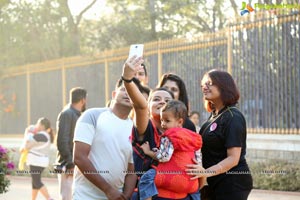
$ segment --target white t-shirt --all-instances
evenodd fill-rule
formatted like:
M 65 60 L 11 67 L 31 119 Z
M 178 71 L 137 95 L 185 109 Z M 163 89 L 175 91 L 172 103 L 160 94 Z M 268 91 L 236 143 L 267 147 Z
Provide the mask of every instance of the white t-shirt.
M 126 173 L 128 167 L 128 163 L 133 163 L 132 151 L 132 147 L 130 138 L 133 125 L 132 120 L 128 119 L 124 120 L 119 118 L 108 108 L 96 108 L 85 111 L 83 114 L 78 120 L 75 128 L 74 141 L 79 141 L 91 145 L 91 150 L 89 156 L 90 159 L 97 171 L 104 179 L 118 190 L 122 191 L 123 186 Z M 90 172 L 81 172 L 76 166 L 74 171 L 73 194 L 73 200 L 85 200 L 94 199 L 101 200 L 107 199 L 104 193 L 84 177 L 83 173 L 92 173 Z
M 31 133 L 28 134 L 27 143 L 28 141 L 27 145 L 32 145 L 27 156 L 27 160 L 26 161 L 27 165 L 37 166 L 42 167 L 47 167 L 49 164 L 49 155 L 51 143 L 50 141 L 50 137 L 48 133 L 44 131 L 40 131 L 34 135 Z M 39 137 L 37 136 L 44 136 L 43 138 Z M 36 137 L 37 137 L 37 139 L 33 138 Z M 41 139 L 42 141 L 38 140 Z

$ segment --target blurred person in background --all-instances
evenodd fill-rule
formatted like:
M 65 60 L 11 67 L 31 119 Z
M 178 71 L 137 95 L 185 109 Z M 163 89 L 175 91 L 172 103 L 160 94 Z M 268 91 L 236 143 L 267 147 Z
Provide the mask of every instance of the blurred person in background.
M 148 84 L 148 76 L 147 69 L 144 63 L 142 63 L 141 66 L 142 66 L 141 69 L 136 72 L 135 77 L 140 81 L 143 86 L 147 86 Z
M 73 172 L 74 168 L 73 157 L 73 140 L 75 127 L 76 123 L 82 112 L 84 112 L 86 108 L 86 104 L 87 92 L 84 88 L 79 87 L 75 87 L 70 90 L 69 97 L 69 103 L 59 114 L 57 120 L 57 136 L 56 140 L 57 148 L 57 152 L 56 161 L 54 165 L 54 170 L 58 173 L 59 191 L 59 195 L 61 200 L 72 200 L 72 194 Z
M 199 122 L 200 124 L 200 113 L 196 111 L 192 111 L 189 117 L 190 120 L 192 121 L 196 128 L 196 132 L 199 133 L 200 129 Z
M 26 159 L 26 162 L 29 167 L 32 180 L 32 200 L 36 200 L 39 190 L 42 194 L 46 200 L 52 200 L 45 185 L 41 180 L 42 173 L 45 168 L 49 166 L 49 157 L 51 144 L 54 139 L 53 131 L 51 127 L 50 121 L 46 118 L 42 117 L 37 121 L 36 125 L 32 126 L 32 125 L 27 128 L 26 129 L 24 137 L 24 143 L 25 145 L 21 148 L 21 152 L 25 151 L 29 152 Z

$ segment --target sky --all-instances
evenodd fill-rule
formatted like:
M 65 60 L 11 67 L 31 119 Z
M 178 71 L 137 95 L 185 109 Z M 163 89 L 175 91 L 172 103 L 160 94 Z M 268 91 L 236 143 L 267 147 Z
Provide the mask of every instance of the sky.
M 97 0 L 95 4 L 85 13 L 83 17 L 86 19 L 98 19 L 105 14 L 113 12 L 114 11 L 109 10 L 105 5 L 107 0 Z M 68 0 L 68 2 L 71 12 L 73 16 L 76 16 L 94 0 Z M 228 0 L 227 4 L 225 1 L 224 11 L 228 17 L 233 17 L 234 13 L 232 9 L 227 9 L 231 7 L 230 2 L 229 0 Z M 236 4 L 240 7 L 241 7 L 244 0 L 235 0 Z M 250 5 L 253 5 L 259 1 L 257 0 L 252 0 Z M 283 0 L 282 2 L 284 3 L 291 2 L 290 0 Z M 24 0 L 27 1 L 38 1 L 36 0 Z M 271 0 L 271 2 L 276 2 L 275 0 Z M 244 2 L 249 2 L 251 1 L 247 0 Z M 19 1 L 17 0 L 12 0 L 15 1 Z M 299 0 L 299 4 L 300 2 L 300 0 Z M 212 5 L 207 5 L 210 6 Z
M 105 7 L 106 1 L 107 0 L 97 0 L 97 1 L 93 6 L 93 7 L 88 10 L 84 15 L 83 17 L 86 19 L 99 19 L 99 17 L 106 13 L 110 13 L 111 11 L 110 12 L 106 6 Z M 73 16 L 77 16 L 84 8 L 90 4 L 93 0 L 68 0 L 68 2 L 71 12 Z M 234 14 L 231 9 L 231 13 L 228 13 L 229 16 L 233 18 Z M 241 3 L 243 1 L 236 0 L 237 4 Z M 230 6 L 230 4 L 228 0 L 228 4 L 226 7 Z M 28 0 L 30 1 L 32 0 Z
M 85 13 L 84 18 L 89 19 L 97 19 L 105 12 L 107 12 L 107 9 L 105 5 L 106 1 L 107 0 L 97 0 L 97 1 L 93 6 L 92 8 L 91 8 Z M 68 2 L 72 15 L 75 16 L 79 14 L 84 8 L 90 4 L 93 0 L 68 0 Z

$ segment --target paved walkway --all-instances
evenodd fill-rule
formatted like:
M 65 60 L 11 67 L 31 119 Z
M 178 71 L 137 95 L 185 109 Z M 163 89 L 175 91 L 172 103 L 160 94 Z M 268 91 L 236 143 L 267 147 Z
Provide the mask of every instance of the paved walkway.
M 30 177 L 12 176 L 8 178 L 11 180 L 11 184 L 9 192 L 0 195 L 0 199 L 3 200 L 30 200 L 31 198 L 31 181 Z M 277 191 L 257 190 L 253 190 L 250 195 L 248 199 L 249 200 L 299 200 L 300 198 L 300 192 L 283 192 Z M 42 179 L 48 190 L 49 192 L 55 200 L 58 200 L 58 188 L 57 179 L 53 178 L 44 178 Z M 41 194 L 38 194 L 38 196 L 37 200 L 42 200 L 44 199 Z

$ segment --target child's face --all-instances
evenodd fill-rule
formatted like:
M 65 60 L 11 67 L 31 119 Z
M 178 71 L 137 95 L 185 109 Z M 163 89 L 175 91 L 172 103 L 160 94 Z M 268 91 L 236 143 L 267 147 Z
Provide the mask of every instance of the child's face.
M 183 119 L 181 118 L 175 118 L 174 114 L 172 112 L 168 111 L 163 111 L 165 112 L 161 112 L 161 125 L 164 130 L 167 130 L 171 128 L 182 127 L 183 121 Z

